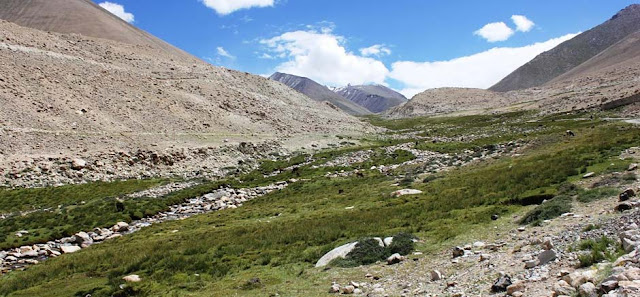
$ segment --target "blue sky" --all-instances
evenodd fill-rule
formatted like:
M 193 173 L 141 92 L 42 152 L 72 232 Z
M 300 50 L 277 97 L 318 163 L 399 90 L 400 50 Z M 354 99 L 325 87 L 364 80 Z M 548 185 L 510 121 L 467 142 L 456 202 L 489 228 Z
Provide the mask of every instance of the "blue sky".
M 575 0 L 569 1 L 531 0 L 469 1 L 385 0 L 111 0 L 104 7 L 137 26 L 213 64 L 262 75 L 281 71 L 309 77 L 327 85 L 338 86 L 347 84 L 380 83 L 401 91 L 408 96 L 427 88 L 453 86 L 486 88 L 541 52 L 547 50 L 579 33 L 603 22 L 634 1 L 618 0 Z

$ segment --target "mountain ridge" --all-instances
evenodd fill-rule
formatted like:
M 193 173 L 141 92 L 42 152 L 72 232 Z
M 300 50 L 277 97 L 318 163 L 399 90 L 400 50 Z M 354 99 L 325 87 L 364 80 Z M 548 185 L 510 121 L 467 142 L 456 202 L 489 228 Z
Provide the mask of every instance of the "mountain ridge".
M 358 85 L 354 86 L 351 85 L 336 89 L 333 91 L 349 100 L 366 108 L 373 113 L 378 113 L 386 111 L 394 107 L 407 102 L 407 98 L 403 95 L 383 85 Z
M 541 54 L 517 69 L 490 88 L 491 91 L 503 92 L 541 86 L 566 73 L 597 55 L 626 37 L 640 30 L 640 4 L 633 4 L 625 8 L 603 23 L 589 30 L 582 33 L 570 40 L 564 42 L 555 48 Z M 566 75 L 563 79 L 571 79 Z
M 328 87 L 321 85 L 309 78 L 295 75 L 278 72 L 276 72 L 269 77 L 269 79 L 282 83 L 318 102 L 328 102 L 348 113 L 354 115 L 366 115 L 371 113 L 364 107 L 352 102 L 329 89 Z

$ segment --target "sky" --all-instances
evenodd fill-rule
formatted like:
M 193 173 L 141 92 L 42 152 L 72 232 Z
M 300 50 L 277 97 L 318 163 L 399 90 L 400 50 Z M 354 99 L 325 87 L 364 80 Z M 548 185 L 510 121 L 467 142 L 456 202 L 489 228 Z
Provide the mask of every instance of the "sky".
M 499 0 L 489 1 L 467 0 L 231 0 L 93 0 L 98 4 L 128 22 L 214 65 L 267 76 L 277 71 L 308 77 L 328 86 L 337 87 L 349 84 L 381 84 L 399 91 L 408 97 L 430 88 L 445 87 L 464 87 L 487 88 L 539 54 L 607 20 L 620 10 L 638 1 L 618 0 Z

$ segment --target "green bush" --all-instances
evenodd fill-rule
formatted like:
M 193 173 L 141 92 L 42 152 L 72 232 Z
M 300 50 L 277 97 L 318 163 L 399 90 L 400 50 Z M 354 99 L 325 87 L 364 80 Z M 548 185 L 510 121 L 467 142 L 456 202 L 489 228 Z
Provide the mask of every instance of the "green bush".
M 620 255 L 624 254 L 624 251 L 620 245 L 617 245 L 616 241 L 605 236 L 595 240 L 591 239 L 581 241 L 577 245 L 577 250 L 582 251 L 589 251 L 578 256 L 579 266 L 583 268 L 606 260 L 611 261 L 615 261 Z
M 540 225 L 543 221 L 555 218 L 563 214 L 571 211 L 572 205 L 572 201 L 571 197 L 564 195 L 559 195 L 548 201 L 539 205 L 528 213 L 520 220 L 520 224 L 525 224 Z
M 346 258 L 340 258 L 333 260 L 330 264 L 331 266 L 344 267 L 354 267 L 372 264 L 384 260 L 393 254 L 397 253 L 401 255 L 406 255 L 412 252 L 414 249 L 413 235 L 405 233 L 401 233 L 394 236 L 392 244 L 385 247 L 380 246 L 379 241 L 372 238 L 367 238 L 360 240 L 354 249 L 350 252 Z

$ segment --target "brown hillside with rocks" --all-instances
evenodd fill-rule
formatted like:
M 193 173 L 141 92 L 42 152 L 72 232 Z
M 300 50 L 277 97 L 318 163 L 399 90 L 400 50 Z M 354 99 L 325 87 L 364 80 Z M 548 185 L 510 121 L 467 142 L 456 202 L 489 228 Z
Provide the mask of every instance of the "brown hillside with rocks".
M 184 59 L 160 49 L 71 34 L 49 33 L 0 21 L 0 105 L 0 177 L 19 170 L 26 166 L 18 161 L 36 158 L 57 158 L 94 155 L 116 151 L 135 151 L 141 149 L 161 152 L 186 148 L 220 146 L 226 137 L 236 143 L 245 141 L 284 140 L 305 137 L 304 141 L 288 141 L 300 147 L 324 134 L 359 134 L 372 130 L 369 126 L 329 105 L 318 103 L 279 83 L 257 76 L 212 66 L 195 58 Z
M 393 108 L 386 112 L 385 115 L 392 118 L 401 118 L 425 115 L 440 114 L 445 114 L 462 111 L 474 110 L 478 112 L 482 112 L 486 109 L 503 107 L 507 102 L 507 98 L 502 95 L 504 94 L 481 89 L 465 88 L 439 88 L 427 90 L 414 96 L 411 100 L 404 104 Z
M 634 4 L 627 7 L 602 24 L 591 29 L 559 45 L 555 48 L 541 54 L 526 64 L 517 69 L 489 89 L 493 91 L 505 92 L 540 86 L 562 75 L 606 50 L 611 46 L 640 30 L 640 4 Z
M 191 56 L 187 53 L 134 26 L 129 24 L 107 11 L 90 0 L 2 0 L 0 4 L 0 19 L 12 22 L 22 26 L 53 32 L 81 34 L 85 36 L 112 40 L 130 44 L 148 46 L 168 52 L 186 58 Z

